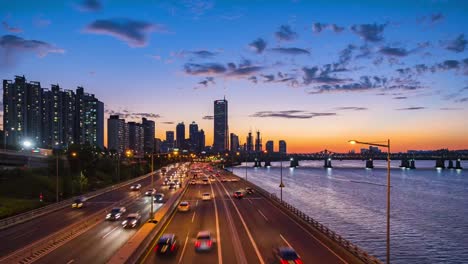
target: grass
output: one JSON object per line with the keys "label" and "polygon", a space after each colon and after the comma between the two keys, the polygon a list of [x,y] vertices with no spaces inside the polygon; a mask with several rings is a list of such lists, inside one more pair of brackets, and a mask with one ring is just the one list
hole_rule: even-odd
{"label": "grass", "polygon": [[22,199],[12,198],[0,197],[0,219],[4,218],[24,212],[30,210],[43,206],[46,204],[44,202],[40,202],[39,199]]}

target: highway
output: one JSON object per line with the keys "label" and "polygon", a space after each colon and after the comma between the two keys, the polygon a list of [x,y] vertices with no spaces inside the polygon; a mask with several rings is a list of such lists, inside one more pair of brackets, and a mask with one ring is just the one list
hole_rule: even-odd
{"label": "highway", "polygon": [[[182,199],[191,203],[191,210],[187,212],[176,212],[170,220],[162,233],[172,233],[177,236],[179,243],[179,248],[174,256],[158,256],[151,248],[145,255],[144,263],[265,263],[278,263],[273,252],[274,249],[280,246],[286,246],[293,247],[305,263],[347,263],[318,240],[307,230],[263,197],[255,193],[249,194],[242,199],[233,199],[233,193],[237,190],[247,187],[241,182],[221,182],[220,177],[235,178],[223,171],[218,171],[221,175],[207,185],[201,184],[191,185]],[[194,246],[196,233],[203,230],[208,230],[216,240],[212,251],[205,253],[197,253]],[[210,192],[215,198],[209,201],[201,201],[201,194],[205,192]]]}
{"label": "highway", "polygon": [[[142,188],[141,192],[131,192],[127,190],[128,193],[137,195],[141,193],[130,206],[127,206],[127,213],[121,219],[114,221],[103,221],[79,236],[41,258],[35,263],[104,263],[130,238],[137,232],[139,226],[143,225],[149,218],[151,197],[144,196],[145,190],[150,188],[150,186],[147,188]],[[140,213],[142,217],[140,225],[136,228],[130,229],[124,229],[121,224],[127,214],[136,212]],[[175,191],[162,186],[162,179],[160,179],[154,184],[159,193],[164,193],[166,200],[170,198]],[[160,208],[163,204],[155,204],[154,211]],[[167,171],[167,175],[173,174],[175,169]],[[104,220],[105,215],[101,216]]]}
{"label": "highway", "polygon": [[[131,197],[136,198],[138,194],[135,192],[130,192],[128,186],[124,186],[124,187],[114,190],[96,197],[86,202],[85,207],[78,209],[74,209],[70,206],[52,213],[44,215],[26,222],[1,231],[0,232],[0,241],[8,241],[8,243],[0,243],[0,256],[5,256],[14,251],[30,244],[83,219],[87,216],[100,210],[112,204]],[[137,182],[141,184],[143,189],[148,187],[151,183],[151,176]],[[155,182],[159,177],[155,176]]]}

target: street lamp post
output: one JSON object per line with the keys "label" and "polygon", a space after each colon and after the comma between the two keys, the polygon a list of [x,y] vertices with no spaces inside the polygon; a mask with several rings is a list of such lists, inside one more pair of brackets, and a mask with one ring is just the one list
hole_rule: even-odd
{"label": "street lamp post", "polygon": [[245,161],[245,180],[248,181],[247,174],[247,159],[248,161],[247,155],[248,155],[246,152]]}
{"label": "street lamp post", "polygon": [[283,194],[282,196],[283,192],[282,191],[285,186],[283,182],[283,176],[282,172],[283,170],[283,166],[281,154],[280,155],[280,186],[279,184],[280,192],[280,199],[282,203],[283,199]]}
{"label": "street lamp post", "polygon": [[383,147],[387,148],[387,195],[386,200],[387,198],[386,220],[386,263],[389,264],[390,262],[390,187],[390,177],[391,179],[390,170],[390,139],[388,139],[386,144],[378,143],[363,142],[355,140],[350,140],[349,143],[354,144],[361,144],[365,145]]}
{"label": "street lamp post", "polygon": [[[151,156],[151,190],[152,192],[154,189],[154,153],[152,153]],[[150,217],[150,221],[152,221],[154,216],[154,211],[153,207],[154,199],[154,193],[151,193],[151,204]]]}

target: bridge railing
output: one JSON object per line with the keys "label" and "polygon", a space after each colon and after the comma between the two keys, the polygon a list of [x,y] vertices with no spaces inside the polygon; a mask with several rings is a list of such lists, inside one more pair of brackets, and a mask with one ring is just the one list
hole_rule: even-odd
{"label": "bridge railing", "polygon": [[[132,184],[145,178],[151,175],[150,173],[144,175],[121,183],[109,186],[103,189],[98,190],[91,192],[65,200],[32,210],[0,220],[0,230],[28,221],[40,216],[51,213],[55,211],[60,210],[69,206],[73,203],[73,201],[79,197],[85,197],[87,200],[106,193],[123,187]],[[155,171],[155,173],[159,171]]]}
{"label": "bridge railing", "polygon": [[353,255],[361,260],[365,263],[374,264],[382,264],[383,262],[374,256],[370,255],[364,250],[359,247],[322,224],[303,212],[292,205],[277,197],[277,195],[269,192],[258,186],[250,182],[248,182],[251,186],[255,188],[260,194],[273,200],[288,210],[301,219],[314,227],[324,235],[345,249]]}

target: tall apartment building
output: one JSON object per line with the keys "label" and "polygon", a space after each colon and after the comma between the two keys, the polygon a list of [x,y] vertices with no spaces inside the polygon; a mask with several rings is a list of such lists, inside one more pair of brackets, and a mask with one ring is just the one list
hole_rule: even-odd
{"label": "tall apartment building", "polygon": [[186,146],[185,141],[185,125],[182,121],[181,123],[177,124],[176,129],[176,144],[177,148],[181,149],[185,149]]}
{"label": "tall apartment building", "polygon": [[213,152],[222,152],[228,149],[229,145],[229,141],[228,116],[228,101],[225,99],[219,100],[214,101],[214,133]]}
{"label": "tall apartment building", "polygon": [[274,142],[271,140],[270,140],[266,142],[266,151],[269,153],[273,153],[274,151]]}
{"label": "tall apartment building", "polygon": [[110,151],[114,151],[120,154],[124,153],[128,147],[128,135],[127,126],[124,119],[120,119],[118,115],[111,115],[108,120],[108,142],[107,147]]}
{"label": "tall apartment building", "polygon": [[57,85],[52,85],[50,90],[42,88],[39,82],[27,82],[25,76],[15,76],[14,82],[10,80],[3,80],[3,89],[4,115],[3,119],[6,143],[11,146],[19,146],[25,139],[33,141],[35,146],[44,148],[65,147],[74,143],[82,144],[87,143],[103,148],[104,132],[104,105],[94,95],[85,93],[83,88],[79,87],[75,93],[70,90],[63,90]]}
{"label": "tall apartment building", "polygon": [[140,156],[144,155],[144,130],[142,124],[141,124],[134,122],[128,122],[128,127],[129,145],[129,149],[133,150],[135,156]]}
{"label": "tall apartment building", "polygon": [[288,153],[287,152],[287,148],[286,141],[282,140],[280,140],[279,143],[279,153],[284,154]]}
{"label": "tall apartment building", "polygon": [[155,122],[151,120],[145,119],[147,118],[142,118],[142,124],[144,132],[144,152],[150,154],[155,152],[155,141],[154,143],[155,137]]}
{"label": "tall apartment building", "polygon": [[230,133],[230,151],[233,152],[239,151],[239,138],[236,134],[232,133]]}

